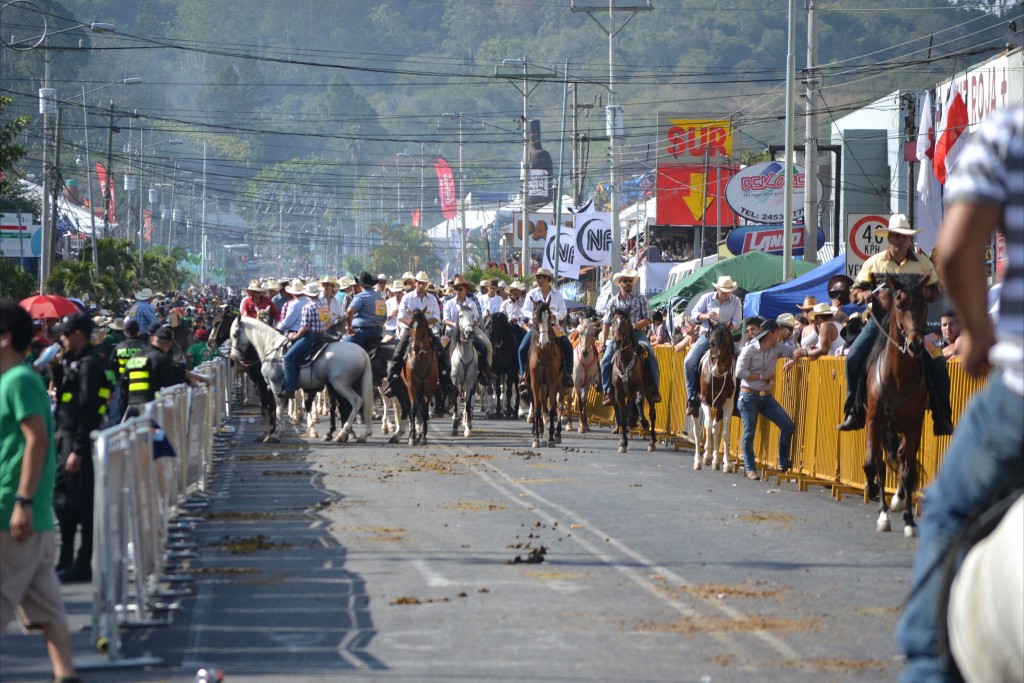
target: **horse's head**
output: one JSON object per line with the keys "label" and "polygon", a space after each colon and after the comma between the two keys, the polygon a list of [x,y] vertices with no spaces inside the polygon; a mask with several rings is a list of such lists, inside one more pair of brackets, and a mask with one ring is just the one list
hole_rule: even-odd
{"label": "horse's head", "polygon": [[230,326],[228,335],[231,341],[230,352],[230,358],[239,363],[244,362],[244,355],[248,345],[248,341],[245,334],[244,328],[241,323],[241,318],[236,318]]}
{"label": "horse's head", "polygon": [[414,312],[411,317],[410,326],[410,332],[412,344],[412,350],[416,353],[425,353],[431,349],[431,333],[425,312],[421,309]]}
{"label": "horse's head", "polygon": [[610,334],[617,347],[621,348],[620,344],[632,344],[634,341],[634,332],[629,311],[621,309],[616,309],[612,315],[612,319],[610,323]]}
{"label": "horse's head", "polygon": [[468,305],[461,305],[457,324],[458,330],[458,335],[460,340],[469,340],[473,339],[475,332],[475,322],[472,308]]}
{"label": "horse's head", "polygon": [[890,311],[890,335],[898,334],[902,350],[911,352],[915,356],[920,354],[926,333],[927,303],[925,289],[928,283],[929,276],[926,275],[917,280],[908,281],[904,279],[887,278],[887,282],[892,291]]}
{"label": "horse's head", "polygon": [[536,343],[543,348],[550,340],[553,326],[552,314],[547,298],[534,302],[533,313],[533,326],[535,334]]}
{"label": "horse's head", "polygon": [[579,323],[577,329],[579,337],[579,343],[584,348],[588,348],[596,342],[599,331],[599,328],[596,322],[582,317]]}
{"label": "horse's head", "polygon": [[712,329],[709,339],[709,355],[710,361],[714,366],[717,373],[721,374],[731,370],[735,356],[735,348],[733,339],[728,326],[724,325],[716,325]]}
{"label": "horse's head", "polygon": [[510,324],[507,315],[503,312],[498,312],[488,317],[489,325],[487,330],[492,344],[506,338],[510,333],[509,328]]}

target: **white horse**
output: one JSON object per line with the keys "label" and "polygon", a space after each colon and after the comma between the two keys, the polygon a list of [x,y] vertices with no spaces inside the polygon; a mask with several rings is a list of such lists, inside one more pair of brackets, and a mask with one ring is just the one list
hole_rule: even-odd
{"label": "white horse", "polygon": [[[573,388],[573,393],[579,417],[578,433],[590,432],[586,403],[587,394],[591,386],[600,386],[600,366],[595,344],[598,336],[599,326],[597,322],[582,319],[577,328],[578,336],[573,355],[573,370],[572,374]],[[571,415],[571,411],[566,411],[566,415]]]}
{"label": "white horse", "polygon": [[[473,345],[476,329],[472,308],[462,305],[449,349],[451,353],[452,381],[456,388],[453,410],[453,419],[451,435],[455,437],[462,422],[464,437],[470,437],[472,433],[473,400],[476,393],[478,373],[478,364],[477,351]],[[458,411],[460,397],[463,404],[463,412]]]}
{"label": "white horse", "polygon": [[[351,404],[352,409],[336,441],[345,442],[354,431],[353,420],[362,411],[365,433],[356,440],[364,443],[372,433],[373,389],[372,370],[368,354],[358,345],[340,341],[328,344],[313,363],[299,368],[298,385],[303,390],[316,390],[328,385]],[[250,344],[256,351],[262,363],[261,372],[275,395],[283,391],[284,373],[284,347],[286,338],[272,327],[251,318],[239,317],[233,324],[231,330],[231,357],[239,360]],[[315,424],[317,419],[312,412],[307,417],[308,434],[316,438]],[[278,401],[278,424],[284,419],[282,401]]]}
{"label": "white horse", "polygon": [[701,470],[703,466],[711,466],[715,469],[730,473],[729,448],[731,419],[734,405],[734,397],[737,387],[735,380],[736,355],[731,335],[726,327],[718,326],[713,330],[708,351],[701,361],[698,377],[701,406],[699,414],[692,418],[692,432],[695,445],[693,469]]}

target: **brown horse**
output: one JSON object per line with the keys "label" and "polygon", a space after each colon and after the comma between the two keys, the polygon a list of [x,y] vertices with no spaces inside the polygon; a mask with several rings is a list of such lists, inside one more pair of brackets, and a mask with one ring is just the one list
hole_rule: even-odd
{"label": "brown horse", "polygon": [[610,327],[610,334],[615,346],[612,362],[612,374],[611,387],[616,420],[620,434],[619,453],[627,452],[629,429],[635,426],[642,413],[641,400],[646,400],[649,412],[648,425],[650,443],[647,450],[653,452],[656,448],[655,427],[656,407],[649,397],[651,385],[647,378],[646,363],[641,354],[641,348],[636,342],[630,317],[627,311],[615,310]]}
{"label": "brown horse", "polygon": [[[730,424],[733,411],[736,386],[734,377],[736,358],[733,338],[727,325],[714,325],[711,333],[708,353],[701,362],[699,383],[700,387],[701,412],[693,418],[695,447],[694,470],[700,470],[704,465],[730,472],[729,454]],[[703,440],[700,434],[703,428]],[[701,456],[703,444],[703,461]]]}
{"label": "brown horse", "polygon": [[927,275],[919,281],[909,283],[888,278],[888,290],[880,290],[873,297],[871,309],[877,325],[882,312],[888,311],[888,325],[880,324],[881,333],[866,366],[867,414],[866,427],[867,455],[864,467],[867,478],[867,496],[880,499],[880,511],[876,526],[877,531],[891,531],[890,518],[885,495],[886,461],[898,472],[899,483],[892,501],[892,510],[899,511],[904,505],[905,537],[917,535],[913,512],[913,498],[918,484],[918,464],[917,459],[928,396],[926,376],[920,356],[924,342],[927,307],[924,290]]}
{"label": "brown horse", "polygon": [[413,313],[410,325],[410,340],[409,349],[406,355],[402,374],[409,398],[410,406],[409,418],[410,428],[408,445],[426,444],[430,404],[438,385],[438,360],[435,354],[431,329],[422,309]]}
{"label": "brown horse", "polygon": [[[561,385],[563,359],[561,349],[555,338],[555,321],[547,300],[541,300],[534,303],[532,336],[528,364],[532,405],[533,447],[553,446],[561,442],[561,423],[558,417],[558,392]],[[545,417],[547,417],[548,433],[548,441],[543,441]]]}

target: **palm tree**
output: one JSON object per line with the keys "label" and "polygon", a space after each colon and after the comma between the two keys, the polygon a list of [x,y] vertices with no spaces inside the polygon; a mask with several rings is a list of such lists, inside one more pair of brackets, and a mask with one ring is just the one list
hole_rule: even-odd
{"label": "palm tree", "polygon": [[379,225],[371,229],[372,233],[380,237],[382,244],[373,251],[373,268],[379,272],[398,274],[406,271],[434,273],[442,267],[442,261],[436,252],[437,246],[421,229],[399,225],[395,226]]}

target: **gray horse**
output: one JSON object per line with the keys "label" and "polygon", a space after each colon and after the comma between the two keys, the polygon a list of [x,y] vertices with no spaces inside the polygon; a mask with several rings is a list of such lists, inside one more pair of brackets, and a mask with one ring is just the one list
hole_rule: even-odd
{"label": "gray horse", "polygon": [[[469,306],[462,306],[456,326],[453,332],[451,364],[452,370],[452,380],[456,388],[453,409],[453,421],[451,435],[456,436],[461,421],[463,428],[463,436],[470,437],[472,433],[473,400],[476,392],[478,375],[478,363],[477,352],[473,344],[475,333],[475,323],[472,310]],[[463,404],[463,412],[458,411],[460,398]]]}
{"label": "gray horse", "polygon": [[[356,440],[364,443],[372,433],[373,413],[373,379],[370,359],[366,351],[356,344],[338,341],[328,344],[312,364],[300,368],[298,385],[300,389],[314,392],[328,385],[351,404],[352,409],[346,420],[337,441],[346,441],[349,435],[354,433],[353,420],[361,409],[366,432]],[[253,318],[240,317],[231,325],[231,358],[239,360],[250,345],[255,349],[262,363],[261,371],[275,395],[283,390],[284,374],[284,347],[286,338],[272,327]],[[278,425],[284,420],[284,401],[277,401]],[[307,411],[307,420],[310,431],[314,428],[316,417]]]}

